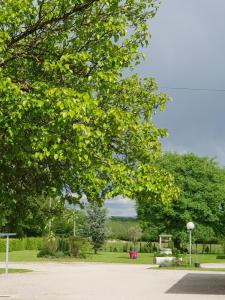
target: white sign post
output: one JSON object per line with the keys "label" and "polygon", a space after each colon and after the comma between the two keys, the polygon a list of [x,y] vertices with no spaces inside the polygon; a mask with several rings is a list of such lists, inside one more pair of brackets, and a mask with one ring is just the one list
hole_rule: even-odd
{"label": "white sign post", "polygon": [[0,237],[6,237],[6,248],[5,263],[5,273],[8,274],[8,261],[9,245],[9,238],[10,236],[14,236],[17,234],[15,233],[0,233]]}

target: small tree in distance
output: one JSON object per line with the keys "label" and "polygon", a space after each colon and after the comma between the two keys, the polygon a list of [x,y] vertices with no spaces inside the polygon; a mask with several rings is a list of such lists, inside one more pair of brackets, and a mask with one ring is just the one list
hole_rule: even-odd
{"label": "small tree in distance", "polygon": [[128,232],[128,236],[130,241],[133,242],[133,246],[135,247],[135,245],[137,242],[142,236],[142,231],[140,227],[138,226],[133,226],[129,228]]}
{"label": "small tree in distance", "polygon": [[89,204],[85,207],[85,211],[84,232],[84,236],[89,237],[95,254],[97,254],[98,250],[102,247],[107,237],[107,229],[106,225],[107,219],[106,209],[99,207],[97,203],[92,203],[94,204]]}

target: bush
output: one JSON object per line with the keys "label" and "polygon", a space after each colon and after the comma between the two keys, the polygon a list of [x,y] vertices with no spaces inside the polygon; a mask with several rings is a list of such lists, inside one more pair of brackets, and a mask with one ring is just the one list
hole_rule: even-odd
{"label": "bush", "polygon": [[59,258],[68,255],[68,250],[69,246],[68,243],[68,239],[58,238],[57,238],[53,236],[51,237],[45,238],[42,242],[42,246],[38,254],[36,255],[39,257],[54,257]]}
{"label": "bush", "polygon": [[183,259],[180,257],[175,257],[177,258],[173,259],[172,264],[172,266],[177,267],[184,265]]}
{"label": "bush", "polygon": [[128,244],[124,245],[123,246],[123,252],[128,252]]}
{"label": "bush", "polygon": [[21,250],[39,250],[42,246],[43,242],[43,238],[41,237],[28,237],[30,238],[26,238],[22,241],[24,241],[24,249]]}
{"label": "bush", "polygon": [[24,250],[25,246],[25,243],[23,239],[10,239],[9,244],[10,251],[20,251]]}
{"label": "bush", "polygon": [[46,237],[43,241],[43,244],[38,254],[36,255],[39,257],[52,257],[56,256],[56,252],[58,251],[58,245],[59,245],[57,237],[51,236],[47,238]]}
{"label": "bush", "polygon": [[206,254],[209,254],[210,250],[208,246],[206,246],[205,251]]}
{"label": "bush", "polygon": [[174,248],[172,252],[173,256],[177,257],[175,258],[180,258],[181,257],[181,253],[180,250],[179,250],[176,248]]}
{"label": "bush", "polygon": [[217,254],[216,259],[225,259],[225,255],[218,255]]}
{"label": "bush", "polygon": [[153,249],[152,242],[147,242],[145,245],[140,248],[140,252],[143,253],[152,253],[153,251]]}
{"label": "bush", "polygon": [[[24,240],[20,239],[16,239],[10,238],[9,241],[9,251],[17,251],[26,250],[23,248],[25,248],[24,244]],[[6,240],[7,239],[3,238],[1,239],[0,240],[0,252],[5,252],[6,246]]]}
{"label": "bush", "polygon": [[[0,242],[0,252],[5,252],[6,248],[6,244],[5,239],[2,239],[1,237]],[[10,252],[10,249],[9,250]]]}
{"label": "bush", "polygon": [[69,255],[73,257],[75,257],[86,258],[88,254],[91,250],[91,246],[88,240],[84,238],[78,237],[70,237],[68,241],[69,243]]}
{"label": "bush", "polygon": [[58,251],[62,252],[65,254],[63,255],[68,255],[69,253],[69,248],[68,237],[67,239],[63,238],[60,238],[58,241]]}
{"label": "bush", "polygon": [[55,255],[51,255],[53,254],[49,252],[47,248],[45,248],[41,249],[37,254],[37,257],[50,257]]}
{"label": "bush", "polygon": [[154,242],[153,249],[152,248],[153,252],[159,251],[158,250],[158,248],[157,248],[155,243]]}
{"label": "bush", "polygon": [[[42,246],[43,242],[43,238],[39,237],[31,237],[22,239],[10,238],[9,241],[9,251],[16,251],[33,250],[39,250]],[[0,252],[5,252],[6,245],[6,241],[3,237],[1,240],[0,238]]]}
{"label": "bush", "polygon": [[65,256],[65,253],[61,251],[57,251],[54,256],[57,258],[61,258]]}

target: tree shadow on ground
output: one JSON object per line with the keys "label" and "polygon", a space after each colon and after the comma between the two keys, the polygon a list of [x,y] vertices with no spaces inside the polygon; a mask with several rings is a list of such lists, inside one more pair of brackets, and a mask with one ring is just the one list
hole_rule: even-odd
{"label": "tree shadow on ground", "polygon": [[225,275],[223,274],[195,274],[191,273],[186,275],[174,285],[165,293],[170,294],[191,294],[212,295],[225,295]]}

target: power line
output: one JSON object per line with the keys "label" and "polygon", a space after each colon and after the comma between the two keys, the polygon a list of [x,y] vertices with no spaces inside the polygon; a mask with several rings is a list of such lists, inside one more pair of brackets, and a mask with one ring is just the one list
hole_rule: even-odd
{"label": "power line", "polygon": [[215,92],[225,92],[225,89],[218,89],[202,88],[198,88],[182,87],[172,87],[160,86],[161,89],[177,90],[181,90],[196,91],[200,91]]}

